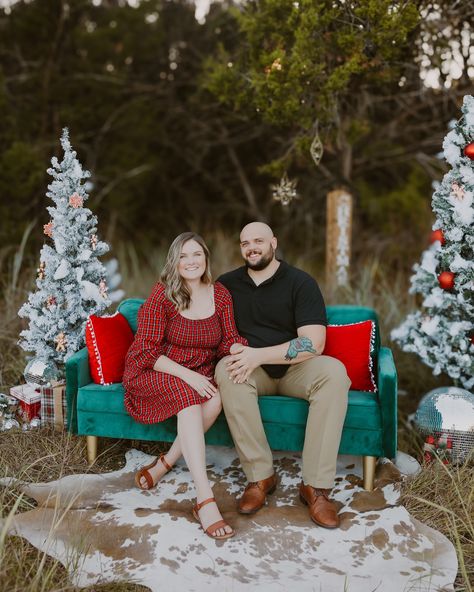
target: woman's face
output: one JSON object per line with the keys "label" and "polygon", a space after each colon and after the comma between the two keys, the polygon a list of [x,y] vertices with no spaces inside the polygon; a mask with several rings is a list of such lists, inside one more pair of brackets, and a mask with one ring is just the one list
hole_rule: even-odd
{"label": "woman's face", "polygon": [[206,266],[206,260],[203,248],[193,238],[185,243],[182,247],[178,265],[178,272],[183,279],[189,281],[201,278],[205,272]]}

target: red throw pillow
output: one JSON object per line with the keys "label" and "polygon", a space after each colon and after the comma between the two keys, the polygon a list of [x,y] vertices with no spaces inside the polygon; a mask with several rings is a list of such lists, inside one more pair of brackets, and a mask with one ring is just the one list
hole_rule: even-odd
{"label": "red throw pillow", "polygon": [[375,322],[370,320],[346,325],[329,325],[327,328],[325,348],[322,355],[331,356],[339,360],[345,365],[347,373],[352,382],[350,389],[360,391],[373,392],[377,390],[373,373],[373,362],[371,356],[374,347],[375,333]]}
{"label": "red throw pillow", "polygon": [[100,317],[95,315],[89,317],[86,324],[86,338],[91,376],[94,382],[104,385],[122,381],[126,354],[134,338],[132,330],[126,319],[119,311],[112,315]]}

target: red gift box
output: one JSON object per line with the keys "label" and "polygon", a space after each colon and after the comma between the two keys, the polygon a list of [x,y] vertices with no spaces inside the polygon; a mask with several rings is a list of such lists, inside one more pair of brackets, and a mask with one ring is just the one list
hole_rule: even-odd
{"label": "red gift box", "polygon": [[30,384],[22,384],[10,388],[10,395],[16,398],[19,402],[22,411],[22,415],[30,421],[35,417],[39,417],[41,406],[41,396],[40,389]]}

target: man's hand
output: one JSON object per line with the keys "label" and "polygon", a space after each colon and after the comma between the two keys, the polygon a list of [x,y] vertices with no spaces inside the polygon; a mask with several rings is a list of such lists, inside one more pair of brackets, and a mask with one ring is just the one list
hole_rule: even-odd
{"label": "man's hand", "polygon": [[230,355],[227,362],[227,369],[231,380],[235,383],[240,384],[246,381],[250,375],[257,367],[261,365],[258,352],[258,348],[253,348],[248,346],[244,346],[240,344],[233,344],[230,349]]}

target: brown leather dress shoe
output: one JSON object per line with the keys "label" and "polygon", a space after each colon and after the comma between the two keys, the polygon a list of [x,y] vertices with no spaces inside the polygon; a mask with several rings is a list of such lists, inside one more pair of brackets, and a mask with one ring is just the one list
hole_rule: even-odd
{"label": "brown leather dress shoe", "polygon": [[266,495],[274,492],[276,487],[277,481],[276,475],[274,474],[266,479],[255,482],[250,482],[247,486],[243,494],[238,503],[238,511],[242,514],[252,514],[258,511],[265,503]]}
{"label": "brown leather dress shoe", "polygon": [[338,527],[340,522],[334,502],[330,500],[328,496],[331,490],[317,488],[301,483],[299,491],[301,501],[305,504],[309,506],[309,513],[312,520],[318,525],[323,527],[332,529]]}

